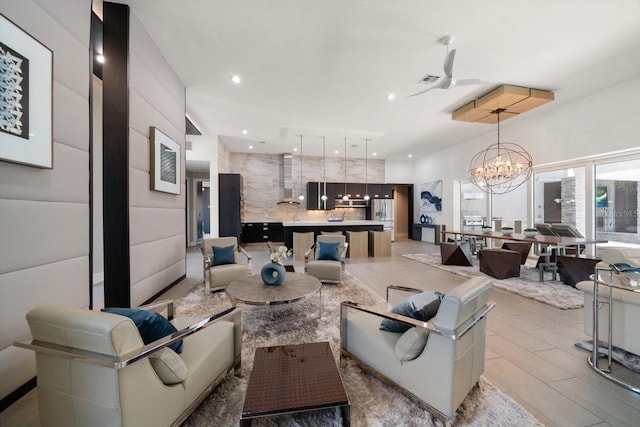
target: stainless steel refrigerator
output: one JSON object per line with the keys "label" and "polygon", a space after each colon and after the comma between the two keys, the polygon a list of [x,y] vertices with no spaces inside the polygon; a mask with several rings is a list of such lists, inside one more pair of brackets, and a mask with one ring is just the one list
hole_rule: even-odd
{"label": "stainless steel refrigerator", "polygon": [[373,219],[377,221],[383,221],[383,230],[391,232],[391,240],[394,241],[395,240],[394,231],[394,199],[373,199],[372,201]]}

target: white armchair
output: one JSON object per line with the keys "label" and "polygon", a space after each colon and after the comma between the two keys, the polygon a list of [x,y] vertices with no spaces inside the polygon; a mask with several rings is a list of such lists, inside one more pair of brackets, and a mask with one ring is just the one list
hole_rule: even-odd
{"label": "white armchair", "polygon": [[[207,292],[223,290],[229,283],[240,278],[251,274],[251,269],[252,257],[248,252],[238,245],[236,237],[220,237],[216,238],[204,239],[202,248],[203,254],[203,273],[205,284],[205,288]],[[213,246],[220,248],[225,248],[234,245],[233,256],[234,263],[216,265],[213,250]],[[240,263],[240,253],[246,258],[246,263]]]}
{"label": "white armchair", "polygon": [[[640,293],[633,292],[612,288],[612,315],[611,335],[612,345],[640,356],[640,331],[637,326],[640,322]],[[603,247],[598,249],[598,256],[603,259],[596,267],[601,268],[608,268],[610,264],[623,263],[628,264],[633,267],[640,268],[640,249],[628,247]],[[594,284],[592,280],[577,282],[576,287],[584,292],[584,332],[589,336],[593,336],[593,304]],[[608,306],[609,287],[605,285],[599,285],[599,301],[598,308],[599,312],[598,331],[599,338],[607,338],[609,329],[609,304]],[[614,272],[611,277],[612,280],[620,280],[619,275]]]}
{"label": "white armchair", "polygon": [[[418,293],[423,291],[406,287],[392,286],[387,288],[387,302],[371,307],[366,307],[347,301],[341,304],[341,357],[352,357],[376,375],[395,385],[402,392],[424,403],[445,420],[451,417],[478,380],[484,370],[486,314],[496,305],[488,301],[491,280],[483,277],[474,277],[461,284],[445,295],[435,317],[425,322],[391,312],[393,295],[399,291]],[[411,327],[405,333],[379,330],[382,319],[393,319]]]}
{"label": "white armchair", "polygon": [[[345,235],[335,235],[325,234],[317,236],[316,241],[310,249],[305,252],[304,259],[305,273],[313,276],[317,278],[322,282],[330,282],[337,283],[341,282],[345,264],[345,258],[348,247]],[[322,257],[321,244],[327,244],[332,245],[337,244],[337,254],[335,254],[335,259],[318,259]]]}
{"label": "white armchair", "polygon": [[[172,321],[178,332],[145,345],[133,321],[127,317],[109,313],[58,306],[39,306],[28,312],[26,316],[33,339],[30,343],[16,342],[16,346],[36,351],[38,398],[41,426],[48,426],[179,426],[234,366],[239,374],[241,359],[241,312],[234,307],[205,319],[177,318]],[[183,339],[182,352],[177,354],[167,346]],[[171,302],[168,316],[173,316]],[[157,303],[150,308],[159,309]]]}

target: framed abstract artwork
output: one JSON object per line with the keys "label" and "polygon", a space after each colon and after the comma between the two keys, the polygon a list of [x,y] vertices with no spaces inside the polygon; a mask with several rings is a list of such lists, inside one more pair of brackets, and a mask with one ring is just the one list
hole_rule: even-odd
{"label": "framed abstract artwork", "polygon": [[42,168],[53,169],[53,52],[0,13],[0,160]]}
{"label": "framed abstract artwork", "polygon": [[180,194],[181,187],[180,182],[181,149],[179,144],[171,139],[155,127],[150,127],[150,176],[151,190],[165,192],[175,194]]}

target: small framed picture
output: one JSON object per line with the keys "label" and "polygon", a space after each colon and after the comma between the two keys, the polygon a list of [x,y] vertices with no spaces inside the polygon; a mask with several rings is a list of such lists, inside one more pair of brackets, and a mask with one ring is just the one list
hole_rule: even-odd
{"label": "small framed picture", "polygon": [[150,176],[151,190],[176,194],[180,194],[181,188],[180,182],[181,146],[155,127],[150,127]]}
{"label": "small framed picture", "polygon": [[0,160],[42,168],[53,168],[53,52],[0,13]]}

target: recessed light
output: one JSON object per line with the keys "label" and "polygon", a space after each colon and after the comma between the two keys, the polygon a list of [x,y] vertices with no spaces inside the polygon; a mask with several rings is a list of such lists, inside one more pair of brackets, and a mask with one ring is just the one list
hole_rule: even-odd
{"label": "recessed light", "polygon": [[334,153],[335,154],[339,154],[339,150],[335,150]]}
{"label": "recessed light", "polygon": [[253,145],[249,145],[248,148],[251,150],[253,150],[254,146],[253,148]]}
{"label": "recessed light", "polygon": [[377,156],[377,152],[373,152],[372,155],[373,156]]}
{"label": "recessed light", "polygon": [[97,54],[96,57],[97,62],[101,63],[102,65],[105,61],[105,56],[102,54]]}
{"label": "recessed light", "polygon": [[412,154],[408,154],[408,157],[411,158],[412,158]]}
{"label": "recessed light", "polygon": [[396,96],[394,93],[390,93],[387,95],[387,99],[390,101],[394,100]]}
{"label": "recessed light", "polygon": [[249,132],[245,129],[243,129],[242,132],[242,134],[247,135],[248,133]]}
{"label": "recessed light", "polygon": [[294,152],[297,152],[298,150],[297,146],[296,148],[295,146],[293,149]]}
{"label": "recessed light", "polygon": [[238,75],[235,74],[230,76],[230,79],[233,83],[238,84],[241,82],[241,77]]}

